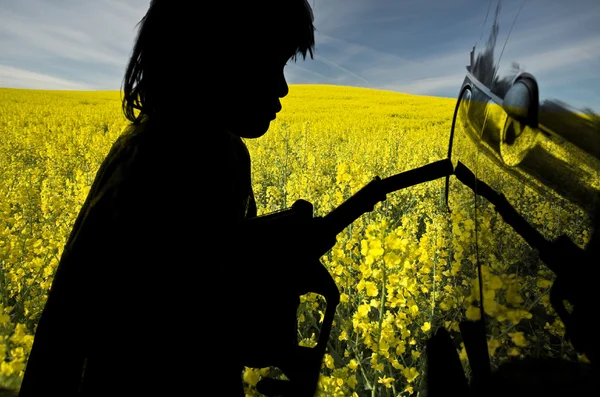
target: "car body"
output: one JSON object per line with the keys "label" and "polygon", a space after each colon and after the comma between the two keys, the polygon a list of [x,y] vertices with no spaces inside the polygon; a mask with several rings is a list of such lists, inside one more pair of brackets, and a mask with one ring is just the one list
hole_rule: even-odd
{"label": "car body", "polygon": [[[600,260],[598,249],[598,223],[600,214],[600,26],[596,23],[600,5],[587,1],[558,2],[494,0],[483,18],[487,40],[465,51],[467,63],[465,77],[460,87],[452,128],[448,155],[463,177],[449,178],[447,190],[449,209],[475,220],[475,234],[468,244],[462,244],[461,256],[475,255],[478,265],[463,270],[478,278],[486,291],[485,282],[496,276],[511,287],[494,291],[496,301],[484,299],[481,317],[485,318],[488,347],[497,342],[505,355],[499,359],[490,356],[493,370],[510,358],[549,357],[574,361],[587,361],[598,352],[581,330],[593,327],[583,307],[593,307],[593,285],[584,281],[595,276]],[[527,315],[513,323],[507,322],[495,313],[497,307],[522,310]],[[579,308],[579,330],[574,326],[565,300]],[[520,342],[499,341],[508,334],[525,336]],[[577,348],[569,351],[560,332]],[[539,26],[556,26],[544,34]],[[558,279],[564,289],[555,288]],[[579,54],[580,60],[566,58]],[[578,48],[591,53],[577,53]],[[579,342],[571,338],[578,335]]]}

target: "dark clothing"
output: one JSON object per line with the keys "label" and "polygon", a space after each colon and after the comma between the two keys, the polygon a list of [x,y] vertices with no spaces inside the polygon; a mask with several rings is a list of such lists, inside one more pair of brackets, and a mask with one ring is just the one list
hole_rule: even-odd
{"label": "dark clothing", "polygon": [[[213,394],[210,390],[221,390],[218,395],[242,395],[241,380],[242,361],[235,356],[244,333],[240,315],[252,309],[245,300],[251,289],[244,282],[238,242],[230,232],[247,217],[257,216],[251,185],[250,160],[247,148],[240,138],[228,133],[216,134],[201,146],[193,146],[193,136],[185,141],[147,123],[131,128],[116,141],[101,166],[73,227],[60,261],[36,333],[20,392],[21,397],[61,396],[112,396]],[[235,301],[235,306],[224,303]]]}

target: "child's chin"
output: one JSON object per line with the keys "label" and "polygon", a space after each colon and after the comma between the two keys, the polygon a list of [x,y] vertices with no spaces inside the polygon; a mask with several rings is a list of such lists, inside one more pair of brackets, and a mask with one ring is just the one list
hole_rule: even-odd
{"label": "child's chin", "polygon": [[243,138],[258,138],[264,135],[268,130],[270,126],[270,121],[266,121],[262,123],[256,123],[252,125],[248,125],[243,127],[238,131],[233,131],[233,133]]}

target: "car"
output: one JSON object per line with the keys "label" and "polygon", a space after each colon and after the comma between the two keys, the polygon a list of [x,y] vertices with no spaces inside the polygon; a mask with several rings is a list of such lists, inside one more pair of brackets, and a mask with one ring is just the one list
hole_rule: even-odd
{"label": "car", "polygon": [[[574,372],[583,384],[594,379],[588,366],[600,362],[600,341],[596,340],[593,313],[599,302],[595,288],[600,260],[599,244],[600,192],[600,143],[599,48],[600,27],[592,21],[600,7],[581,1],[540,3],[494,1],[483,19],[487,40],[464,51],[468,62],[457,100],[448,149],[455,171],[447,180],[447,205],[451,213],[474,220],[474,229],[466,242],[463,235],[454,237],[451,246],[458,255],[451,265],[459,266],[466,279],[472,280],[468,302],[473,307],[461,325],[461,332],[452,334],[455,345],[461,341],[469,356],[464,371],[472,387],[488,387],[501,396],[525,385],[554,392],[573,387]],[[429,386],[434,395],[436,382],[442,373],[430,373]],[[595,50],[596,54],[578,53],[577,48]],[[579,54],[581,61],[563,58]],[[477,258],[472,265],[463,260],[468,257]],[[534,379],[534,371],[547,380]]]}

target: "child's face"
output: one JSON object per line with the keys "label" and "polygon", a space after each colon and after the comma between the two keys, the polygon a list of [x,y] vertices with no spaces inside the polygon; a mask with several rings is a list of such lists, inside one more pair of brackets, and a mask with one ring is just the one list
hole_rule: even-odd
{"label": "child's face", "polygon": [[271,56],[255,57],[256,61],[252,60],[243,66],[234,80],[236,91],[232,99],[236,104],[230,108],[232,114],[226,114],[224,120],[228,130],[236,135],[245,138],[257,138],[263,136],[267,131],[271,123],[282,108],[280,100],[288,94],[288,86],[284,74],[284,68],[289,57],[275,57]]}

